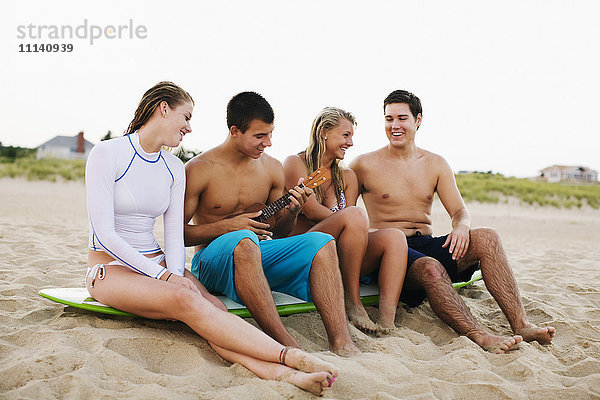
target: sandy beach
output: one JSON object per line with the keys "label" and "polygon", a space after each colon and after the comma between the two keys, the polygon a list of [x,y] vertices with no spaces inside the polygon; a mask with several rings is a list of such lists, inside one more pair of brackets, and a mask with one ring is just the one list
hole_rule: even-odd
{"label": "sandy beach", "polygon": [[[44,287],[82,287],[87,261],[87,215],[83,182],[30,182],[20,179],[0,179],[0,399],[309,399],[315,397],[287,383],[260,380],[242,366],[229,364],[215,354],[203,339],[182,323],[107,316],[62,306],[40,297],[37,292]],[[534,324],[555,326],[557,333],[551,346],[525,343],[508,355],[491,355],[435,318],[427,302],[413,310],[400,306],[397,312],[397,332],[379,339],[350,328],[362,355],[343,359],[327,351],[326,334],[317,312],[284,317],[284,324],[304,348],[341,368],[339,378],[324,397],[332,399],[467,399],[475,396],[486,399],[600,399],[600,211],[589,209],[564,210],[526,206],[511,202],[504,204],[469,204],[474,226],[491,226],[499,232],[519,285],[528,316]],[[510,334],[508,323],[482,281],[460,291],[475,316],[495,334]],[[436,203],[434,217],[436,234],[446,234],[451,224],[442,207]],[[368,307],[369,314],[377,315],[376,307]],[[188,249],[188,269],[192,252]]]}

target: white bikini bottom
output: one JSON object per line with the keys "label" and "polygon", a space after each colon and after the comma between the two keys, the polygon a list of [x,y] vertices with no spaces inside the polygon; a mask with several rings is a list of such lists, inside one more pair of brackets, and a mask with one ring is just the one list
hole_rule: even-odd
{"label": "white bikini bottom", "polygon": [[[97,264],[92,267],[88,267],[87,270],[84,282],[87,288],[87,280],[91,275],[91,280],[90,287],[94,288],[94,284],[96,279],[102,280],[105,276],[105,265],[119,265],[123,266],[123,262],[116,260],[113,261],[106,264]],[[149,259],[158,264],[165,260],[164,252],[160,254]]]}

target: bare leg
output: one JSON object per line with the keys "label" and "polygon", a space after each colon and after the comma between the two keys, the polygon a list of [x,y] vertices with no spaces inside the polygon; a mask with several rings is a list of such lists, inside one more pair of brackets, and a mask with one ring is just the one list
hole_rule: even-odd
{"label": "bare leg", "polygon": [[397,305],[404,281],[407,267],[407,245],[406,238],[403,232],[397,229],[391,228],[376,230],[368,234],[368,245],[363,262],[361,273],[363,275],[369,274],[379,268],[378,278],[379,294],[379,318],[378,323],[380,327],[379,333],[387,333],[396,328],[394,323],[397,309]]}
{"label": "bare leg", "polygon": [[331,234],[336,240],[337,251],[344,290],[345,308],[350,322],[359,329],[369,333],[374,333],[378,331],[378,327],[369,317],[361,301],[359,283],[362,261],[367,247],[368,235],[368,221],[365,211],[357,207],[353,206],[340,210],[312,227],[309,231],[316,231]]}
{"label": "bare leg", "polygon": [[[187,288],[177,284],[145,277],[121,266],[106,266],[105,279],[96,279],[93,289],[88,285],[89,290],[93,297],[102,302],[126,311],[150,318],[181,320],[209,341],[210,345],[225,358],[233,362],[239,362],[263,378],[283,380],[316,394],[323,392],[323,385],[328,384],[339,374],[336,367],[298,349],[289,349],[286,363],[289,367],[278,364],[282,345],[242,319],[219,309],[203,297],[199,290]],[[300,366],[304,368],[302,374],[297,370]]]}
{"label": "bare leg", "polygon": [[234,250],[234,254],[235,274],[234,281],[237,294],[241,298],[252,315],[259,325],[266,333],[277,341],[287,346],[301,347],[297,342],[285,328],[278,314],[271,290],[263,271],[262,267],[260,250],[258,246],[249,239],[246,238],[241,240]]}
{"label": "bare leg", "polygon": [[256,328],[230,313],[220,310],[202,296],[200,292],[174,283],[148,278],[121,266],[106,266],[105,279],[96,279],[93,289],[88,286],[91,295],[97,300],[122,310],[153,319],[175,319],[186,323],[200,335],[219,346],[257,358],[274,362],[278,360],[278,353],[281,349],[281,345]]}
{"label": "bare leg", "polygon": [[184,276],[192,281],[192,282],[198,289],[204,298],[205,298],[218,308],[224,311],[228,311],[224,303],[217,297],[211,294],[202,284],[187,268],[184,272]]}
{"label": "bare leg", "polygon": [[340,273],[338,268],[337,258],[334,241],[330,241],[318,251],[314,257],[309,277],[312,297],[315,305],[321,316],[328,335],[330,350],[340,355],[347,356],[357,354],[361,351],[353,344],[348,328],[347,319],[344,309],[343,294],[343,290]]}
{"label": "bare leg", "polygon": [[488,290],[497,302],[508,320],[514,333],[522,336],[525,341],[537,341],[541,344],[550,344],[556,330],[552,327],[540,328],[530,323],[526,316],[516,282],[508,262],[498,234],[492,228],[478,228],[471,230],[469,248],[464,258],[459,261],[459,271],[479,261],[481,266],[482,276]]}
{"label": "bare leg", "polygon": [[433,310],[437,315],[460,335],[465,335],[486,350],[495,353],[503,353],[517,348],[522,339],[521,336],[506,337],[496,336],[485,331],[476,321],[464,302],[452,286],[450,279],[442,265],[435,259],[428,257],[424,257],[417,260],[410,266],[406,278],[406,286],[410,288],[421,288],[425,290],[430,304]]}
{"label": "bare leg", "polygon": [[213,345],[214,350],[225,359],[231,362],[238,363],[246,367],[260,378],[270,380],[278,380],[292,384],[317,396],[322,396],[325,392],[333,383],[335,379],[330,373],[322,371],[308,373],[276,363],[264,361],[220,348]]}

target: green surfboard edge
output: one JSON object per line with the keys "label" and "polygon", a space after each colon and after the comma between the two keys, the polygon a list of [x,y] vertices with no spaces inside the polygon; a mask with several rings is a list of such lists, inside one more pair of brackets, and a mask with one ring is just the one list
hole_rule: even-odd
{"label": "green surfboard edge", "polygon": [[111,307],[97,306],[98,305],[76,303],[65,300],[48,295],[40,291],[38,294],[43,297],[56,302],[77,308],[107,314],[119,316],[138,317],[137,315],[119,310]]}
{"label": "green surfboard edge", "polygon": [[[117,316],[136,317],[141,316],[119,310],[111,307],[99,306],[91,304],[86,304],[76,303],[54,297],[40,291],[39,295],[52,301],[76,308]],[[276,306],[280,316],[284,316],[301,313],[316,311],[316,308],[313,303],[301,303],[297,304],[292,304]],[[482,279],[481,270],[476,270],[469,281],[453,283],[453,288],[458,289],[467,286],[477,281]],[[361,300],[364,305],[376,305],[379,301],[379,295],[363,296]],[[252,318],[251,313],[245,308],[241,309],[235,309],[229,310],[229,312],[243,318]]]}
{"label": "green surfboard edge", "polygon": [[469,285],[477,281],[482,279],[482,273],[480,269],[475,271],[472,275],[470,280],[465,282],[461,282],[453,283],[453,285],[454,289],[458,289]]}

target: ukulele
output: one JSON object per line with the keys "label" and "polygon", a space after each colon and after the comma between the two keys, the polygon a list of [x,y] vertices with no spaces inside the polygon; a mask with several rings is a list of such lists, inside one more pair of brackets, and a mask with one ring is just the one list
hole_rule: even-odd
{"label": "ukulele", "polygon": [[[262,203],[255,203],[249,207],[242,213],[237,213],[227,216],[226,219],[235,217],[244,213],[255,212],[262,210],[262,214],[255,218],[256,221],[268,224],[272,227],[274,226],[275,220],[274,216],[281,210],[291,203],[292,194],[287,193],[282,196],[271,203],[267,206]],[[331,174],[329,169],[325,168],[319,168],[312,173],[311,173],[299,187],[307,187],[313,189],[331,179]]]}

